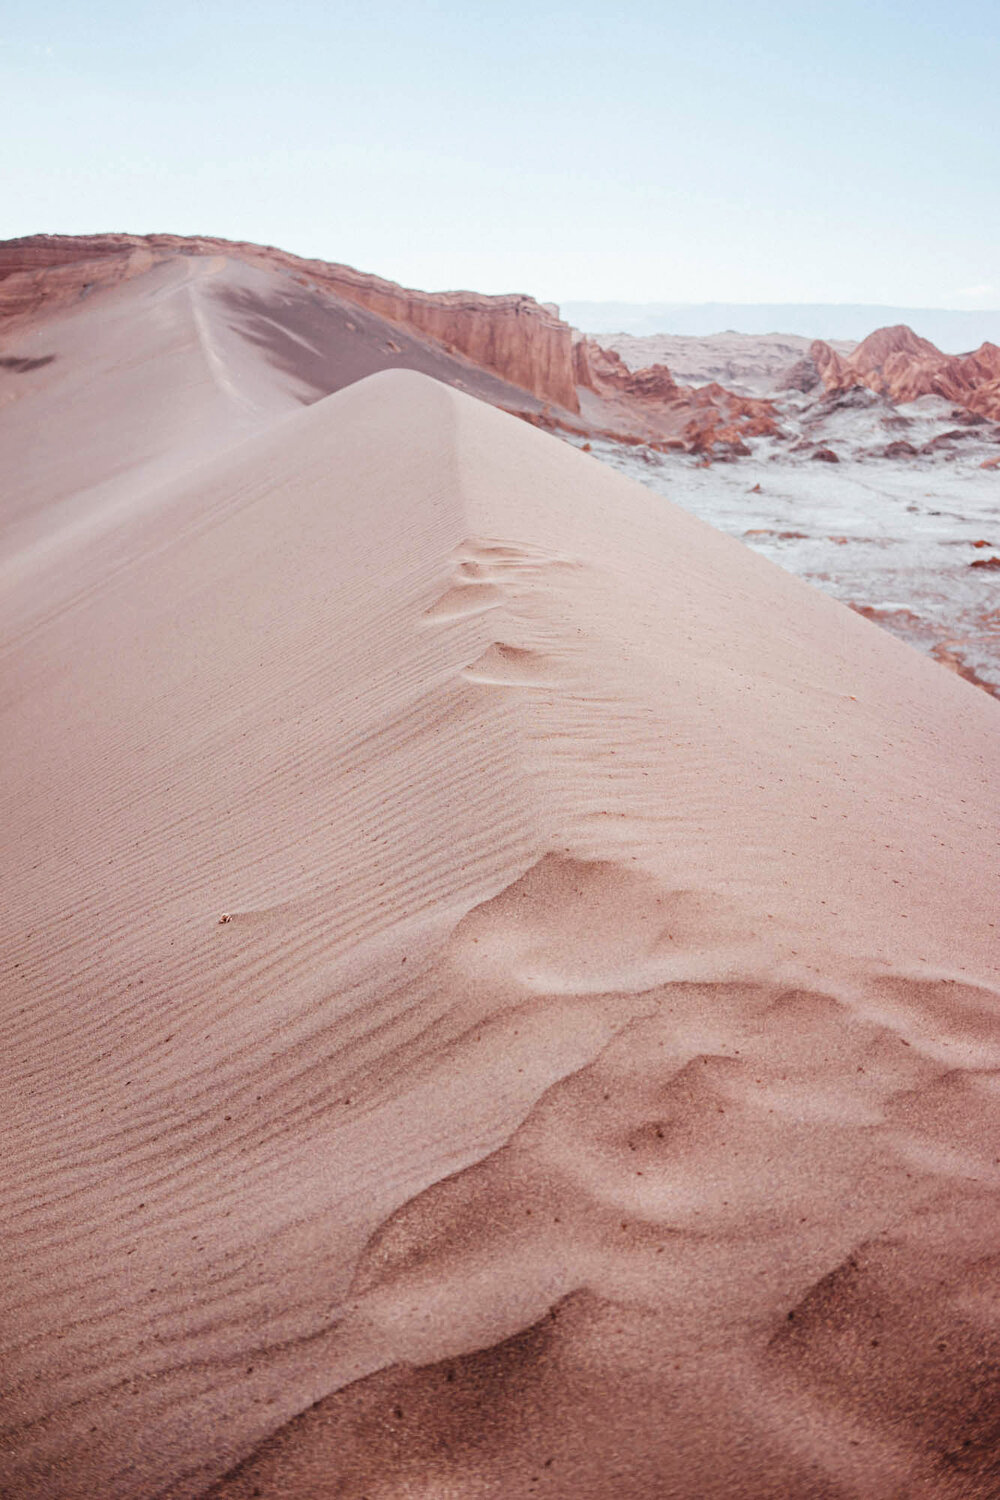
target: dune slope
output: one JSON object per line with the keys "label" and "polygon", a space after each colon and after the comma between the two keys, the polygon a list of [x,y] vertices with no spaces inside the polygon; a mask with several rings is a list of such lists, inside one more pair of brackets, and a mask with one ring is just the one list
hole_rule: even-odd
{"label": "dune slope", "polygon": [[[430,375],[545,428],[699,453],[746,454],[745,438],[776,432],[773,404],[735,394],[714,383],[696,391],[678,385],[662,365],[631,372],[619,358],[561,321],[557,309],[520,294],[485,296],[472,292],[421,293],[343,265],[300,258],[272,247],[201,237],[108,234],[92,236],[40,235],[0,242],[0,407],[12,377],[35,373],[52,351],[40,355],[30,345],[52,316],[85,304],[89,322],[108,296],[133,282],[139,304],[166,279],[183,288],[195,306],[215,372],[220,374],[234,353],[230,334],[237,333],[310,400],[385,368],[410,368]],[[247,361],[235,354],[243,378]]]}
{"label": "dune slope", "polygon": [[996,703],[745,548],[550,437],[417,373],[378,374],[307,408],[277,412],[245,442],[188,463],[120,513],[102,546],[64,547],[47,583],[60,607],[3,614],[3,1061],[9,1128],[0,1177],[5,1258],[1,1485],[18,1496],[550,1496],[943,1497],[997,1494],[1000,1397],[996,1227],[1000,1196],[1000,969],[992,921],[998,869]]}
{"label": "dune slope", "polygon": [[94,285],[66,307],[56,298],[4,328],[0,375],[0,447],[4,479],[0,519],[0,588],[8,597],[7,629],[16,617],[22,630],[62,606],[73,593],[102,579],[103,568],[139,509],[151,513],[178,477],[239,444],[281,417],[383,369],[400,367],[418,370],[505,408],[538,416],[539,400],[374,313],[296,280],[283,269],[247,263],[230,255],[176,255],[108,286]]}

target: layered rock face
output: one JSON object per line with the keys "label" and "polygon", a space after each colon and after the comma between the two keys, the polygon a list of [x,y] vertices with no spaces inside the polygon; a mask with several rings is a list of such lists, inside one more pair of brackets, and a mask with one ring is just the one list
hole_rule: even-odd
{"label": "layered rock face", "polygon": [[897,403],[906,403],[924,395],[939,395],[975,413],[995,420],[1000,419],[1000,346],[986,342],[972,354],[949,356],[904,325],[876,330],[846,357],[819,339],[812,344],[809,354],[827,392],[839,393],[861,384]]}
{"label": "layered rock face", "polygon": [[529,296],[513,295],[488,297],[468,292],[426,293],[409,289],[339,266],[331,280],[339,292],[389,320],[419,331],[452,352],[457,352],[539,397],[575,412],[579,409],[573,374],[571,328]]}
{"label": "layered rock face", "polygon": [[72,302],[96,288],[111,285],[150,269],[155,263],[175,255],[234,256],[253,265],[284,270],[300,280],[355,303],[421,335],[539,397],[574,413],[579,410],[574,378],[571,328],[560,320],[556,311],[522,295],[489,296],[468,292],[427,293],[407,288],[343,265],[303,259],[277,249],[215,239],[111,234],[91,237],[35,236],[0,244],[0,319],[18,318]]}
{"label": "layered rock face", "polygon": [[38,314],[66,306],[97,289],[114,285],[151,269],[157,260],[150,244],[134,236],[108,235],[94,237],[40,236],[0,243],[0,327],[9,330]]}
{"label": "layered rock face", "polygon": [[600,395],[627,396],[641,401],[672,402],[686,394],[674,379],[666,364],[655,364],[633,372],[616,351],[600,346],[596,341],[584,336],[577,339],[573,348],[574,371],[576,383]]}

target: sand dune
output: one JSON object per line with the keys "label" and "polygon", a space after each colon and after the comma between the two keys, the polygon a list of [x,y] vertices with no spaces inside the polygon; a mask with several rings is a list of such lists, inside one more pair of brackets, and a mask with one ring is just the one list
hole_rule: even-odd
{"label": "sand dune", "polygon": [[241,386],[247,375],[247,344],[258,354],[248,373],[259,373],[260,355],[309,401],[385,368],[409,368],[425,373],[553,431],[730,458],[746,453],[745,439],[776,432],[773,403],[751,399],[712,383],[696,391],[680,386],[662,365],[631,372],[620,358],[560,320],[557,308],[521,294],[489,295],[458,291],[431,293],[408,289],[348,266],[297,257],[272,247],[211,238],[158,235],[103,234],[94,236],[38,235],[0,242],[0,342],[11,347],[0,354],[0,406],[9,375],[28,375],[55,356],[31,348],[33,337],[62,309],[85,309],[83,318],[103,341],[102,315],[109,290],[133,284],[126,297],[148,302],[148,288],[178,283],[189,298],[214,375],[225,381],[229,362],[235,358]]}
{"label": "sand dune", "polygon": [[[3,661],[5,962],[2,1013],[8,1125],[3,1167],[3,1487],[16,1496],[563,1497],[956,1497],[1000,1494],[996,1222],[1000,1199],[1000,965],[993,922],[997,873],[998,705],[838,604],[587,456],[422,374],[387,371],[304,408],[272,364],[232,343],[183,344],[181,390],[200,359],[210,406],[149,407],[171,431],[120,415],[124,479],[87,454],[97,407],[35,387],[40,431],[79,435],[88,499],[54,471],[29,494],[8,554]],[[116,345],[106,378],[129,385]]]}
{"label": "sand dune", "polygon": [[141,507],[149,512],[172,481],[270,425],[275,419],[376,372],[393,367],[413,368],[505,408],[536,416],[543,406],[536,398],[353,303],[304,287],[291,276],[221,255],[175,256],[114,287],[91,290],[67,310],[59,303],[6,331],[0,369],[0,449],[4,462],[4,501],[0,514],[0,589],[18,601],[22,626],[62,605],[68,590],[83,586],[81,575],[104,577],[94,554],[121,548],[119,526]]}

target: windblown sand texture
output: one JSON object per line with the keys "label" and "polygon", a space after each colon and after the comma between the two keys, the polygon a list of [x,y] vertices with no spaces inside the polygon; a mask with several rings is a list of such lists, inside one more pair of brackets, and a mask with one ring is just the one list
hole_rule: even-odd
{"label": "windblown sand texture", "polygon": [[169,268],[106,292],[36,335],[51,363],[7,375],[2,601],[3,873],[2,1493],[27,1500],[267,1496],[301,1500],[569,1500],[908,1500],[1000,1496],[1000,970],[996,940],[999,706],[858,616],[586,455],[423,374],[390,370],[307,406],[272,350],[208,316],[199,289]]}

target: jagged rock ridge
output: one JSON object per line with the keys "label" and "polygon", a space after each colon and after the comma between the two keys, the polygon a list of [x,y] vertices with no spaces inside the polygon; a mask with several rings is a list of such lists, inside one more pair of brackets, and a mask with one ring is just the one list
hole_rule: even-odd
{"label": "jagged rock ridge", "polygon": [[846,357],[821,340],[813,341],[809,357],[828,393],[841,393],[861,384],[896,403],[907,403],[925,395],[938,395],[989,419],[1000,420],[1000,346],[986,341],[975,351],[960,355],[947,355],[904,324],[876,330]]}

